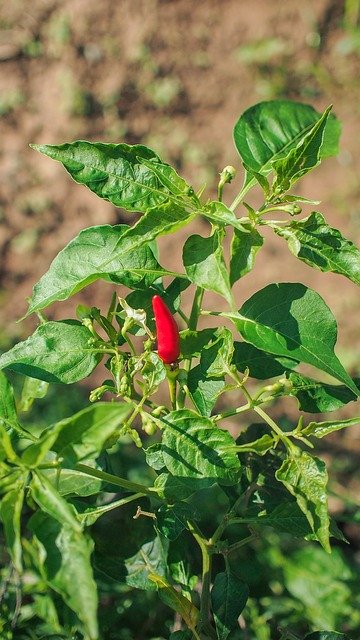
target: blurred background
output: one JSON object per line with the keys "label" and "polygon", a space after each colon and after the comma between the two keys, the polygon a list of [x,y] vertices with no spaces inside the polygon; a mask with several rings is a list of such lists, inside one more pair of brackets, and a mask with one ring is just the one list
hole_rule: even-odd
{"label": "blurred background", "polygon": [[[360,237],[360,0],[259,0],[255,3],[247,0],[79,0],[1,0],[0,5],[0,350],[4,350],[34,330],[36,318],[16,323],[26,310],[26,298],[53,258],[81,229],[97,224],[131,222],[137,218],[105,202],[72,181],[60,165],[28,148],[29,143],[57,144],[78,139],[148,144],[197,189],[206,183],[207,195],[215,199],[219,172],[229,163],[239,170],[233,183],[225,187],[224,202],[229,203],[242,184],[241,164],[232,141],[233,126],[245,109],[262,100],[292,99],[312,104],[319,112],[332,102],[334,111],[343,124],[340,155],[327,161],[296,187],[299,194],[322,201],[318,208],[330,223],[357,244]],[[236,294],[241,305],[250,295],[272,281],[301,281],[318,291],[333,310],[339,324],[338,356],[353,375],[360,375],[359,295],[355,285],[340,276],[316,272],[292,256],[281,239],[266,233],[265,247],[260,253],[253,272],[240,281]],[[322,455],[330,464],[333,476],[331,510],[338,516],[351,543],[351,567],[360,564],[359,503],[359,430],[355,428],[336,433],[322,444]],[[32,420],[54,422],[82,407],[88,394],[68,388],[66,407],[54,387],[33,415]],[[49,318],[74,317],[75,301],[106,308],[113,289],[108,283],[96,283],[68,302],[53,306],[48,313]],[[184,230],[162,241],[162,265],[180,269],[181,249],[188,231]],[[282,563],[271,550],[263,563],[273,571]],[[198,220],[197,232],[206,232],[207,223]],[[348,405],[344,415],[355,416],[354,405]],[[258,639],[262,639],[263,620],[259,618]],[[340,616],[347,615],[342,600],[338,607]],[[340,572],[335,567],[334,584]],[[357,618],[351,628],[360,628]],[[220,309],[220,297],[213,305]],[[323,610],[320,598],[317,611]],[[278,412],[287,410],[286,402]]]}

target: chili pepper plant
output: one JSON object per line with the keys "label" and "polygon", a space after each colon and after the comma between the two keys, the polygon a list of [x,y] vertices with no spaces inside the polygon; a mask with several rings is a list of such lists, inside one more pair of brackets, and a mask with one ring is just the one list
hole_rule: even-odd
{"label": "chili pepper plant", "polygon": [[[327,223],[312,197],[298,195],[297,181],[338,150],[340,124],[329,107],[321,114],[309,105],[284,100],[258,103],[241,114],[233,132],[240,165],[221,170],[216,201],[208,199],[204,185],[191,185],[147,146],[79,141],[56,145],[33,145],[34,149],[59,162],[76,182],[128,212],[128,224],[101,224],[84,229],[63,248],[34,287],[26,316],[37,313],[38,325],[33,334],[0,356],[0,514],[9,558],[2,567],[1,638],[83,638],[89,640],[137,637],[164,637],[173,640],[307,638],[313,640],[343,639],[360,625],[358,617],[339,618],[340,629],[325,627],[291,599],[264,569],[262,593],[273,604],[266,614],[254,581],[264,540],[271,560],[271,539],[291,541],[294,549],[314,549],[322,563],[344,537],[328,510],[326,464],[317,454],[318,442],[332,432],[358,425],[360,417],[342,418],[335,412],[360,397],[358,380],[352,378],[336,355],[337,325],[332,311],[318,293],[300,282],[273,282],[244,300],[240,279],[249,277],[264,242],[263,229],[275,233],[297,259],[316,269],[360,284],[360,250]],[[84,409],[46,426],[29,425],[21,411],[56,384],[56,394],[67,406],[67,386],[86,380],[98,367],[97,382]],[[67,300],[100,278],[110,292],[107,309],[78,304],[72,318],[51,321],[51,304]],[[168,252],[159,250],[157,238],[177,232],[187,226],[187,240],[179,248],[179,273],[170,268]],[[132,636],[122,633],[122,620],[129,606],[142,632]],[[25,375],[22,400],[14,397],[11,381]],[[290,415],[277,421],[277,403],[286,396]],[[227,183],[239,181],[239,191],[232,203],[226,201]],[[135,590],[145,593],[132,605]],[[162,622],[152,627],[158,614]]]}

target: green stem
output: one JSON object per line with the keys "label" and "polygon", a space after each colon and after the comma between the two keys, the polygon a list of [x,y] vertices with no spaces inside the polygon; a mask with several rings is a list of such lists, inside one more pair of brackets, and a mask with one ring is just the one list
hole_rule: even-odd
{"label": "green stem", "polygon": [[[201,312],[201,306],[203,298],[204,292],[203,288],[197,287],[195,293],[191,311],[190,314],[188,324],[188,329],[195,331],[197,326],[199,316]],[[176,403],[178,408],[183,408],[185,403],[186,391],[182,386],[179,391],[178,398]],[[186,358],[184,362],[183,370],[187,373],[191,370],[191,358]]]}
{"label": "green stem", "polygon": [[222,553],[227,556],[250,542],[255,539],[259,537],[257,533],[254,533],[249,536],[245,538],[234,543],[227,548],[223,549]]}
{"label": "green stem", "polygon": [[145,494],[140,492],[113,502],[77,515],[80,521],[85,520],[89,516],[99,516],[105,513],[122,506],[138,499],[145,496]]}
{"label": "green stem", "polygon": [[251,403],[249,402],[239,407],[220,414],[218,414],[212,417],[212,420],[216,422],[225,418],[233,416],[246,411],[252,408]]}
{"label": "green stem", "polygon": [[147,495],[152,495],[158,491],[155,488],[147,487],[143,485],[129,481],[126,479],[120,478],[112,474],[93,468],[81,463],[77,463],[75,466],[75,469],[90,476],[95,477],[106,482],[119,486],[128,491],[137,492]]}
{"label": "green stem", "polygon": [[294,453],[298,451],[298,448],[291,441],[281,429],[274,421],[261,407],[257,406],[253,406],[253,410],[260,416],[262,417],[264,421],[268,424],[286,446],[290,453]]}
{"label": "green stem", "polygon": [[245,177],[243,186],[241,190],[235,198],[231,205],[229,207],[230,210],[234,211],[243,198],[256,182],[257,181],[253,178],[248,182],[246,182],[247,176],[245,173]]}
{"label": "green stem", "polygon": [[199,626],[205,625],[209,622],[210,612],[210,595],[211,581],[212,559],[212,548],[209,542],[201,532],[195,523],[188,521],[188,527],[190,531],[200,547],[202,558],[202,588],[200,602],[200,613]]}

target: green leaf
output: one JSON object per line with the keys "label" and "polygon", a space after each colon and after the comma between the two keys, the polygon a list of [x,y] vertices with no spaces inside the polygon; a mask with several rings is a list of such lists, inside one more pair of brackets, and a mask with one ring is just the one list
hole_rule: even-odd
{"label": "green leaf", "polygon": [[305,616],[314,627],[320,628],[335,628],[346,623],[352,615],[354,610],[353,605],[354,587],[352,583],[355,577],[344,555],[338,548],[333,548],[331,556],[325,553],[319,546],[307,545],[305,547],[298,549],[285,559],[284,572],[284,585],[295,601],[301,603]]}
{"label": "green leaf", "polygon": [[351,640],[351,638],[347,635],[333,631],[316,631],[305,636],[303,640]]}
{"label": "green leaf", "polygon": [[52,427],[58,434],[52,449],[62,456],[65,456],[77,461],[98,456],[109,438],[113,435],[114,432],[120,429],[130,411],[131,407],[127,404],[119,402],[107,403],[109,402],[98,402],[61,421]]}
{"label": "green leaf", "polygon": [[154,539],[142,545],[137,553],[125,561],[125,566],[127,571],[126,580],[126,584],[133,587],[145,590],[154,590],[154,583],[150,580],[149,576],[154,573],[165,577],[167,568],[166,562],[167,552],[167,547],[157,535]]}
{"label": "green leaf", "polygon": [[326,109],[318,120],[291,151],[284,158],[273,161],[273,168],[276,174],[276,177],[272,188],[274,193],[282,193],[286,191],[299,179],[319,164],[321,160],[321,149],[323,142],[325,130],[332,106]]}
{"label": "green leaf", "polygon": [[89,640],[98,640],[97,611],[97,591],[92,572],[90,558],[93,548],[93,542],[87,535],[61,524],[43,513],[37,512],[31,519],[29,523],[30,529],[46,550],[44,564],[48,585],[63,597],[65,602],[76,614],[82,622]]}
{"label": "green leaf", "polygon": [[280,227],[275,224],[271,225],[277,234],[285,239],[291,252],[302,261],[311,266],[324,272],[332,272],[340,274],[348,278],[358,285],[360,284],[360,251],[352,242],[343,237],[341,233],[327,224],[321,213],[315,212],[303,220],[292,220],[289,225]]}
{"label": "green leaf", "polygon": [[[319,382],[296,372],[287,372],[286,377],[291,381],[292,385],[289,395],[296,397],[298,401],[300,410],[312,413],[335,411],[350,402],[357,400],[355,394],[343,385],[331,385]],[[359,386],[358,378],[353,381]]]}
{"label": "green leaf", "polygon": [[231,244],[230,275],[230,280],[231,286],[239,279],[251,271],[254,265],[256,255],[263,244],[263,238],[255,228],[248,224],[243,226],[243,230],[235,229]]}
{"label": "green leaf", "polygon": [[200,363],[203,373],[210,377],[217,378],[222,377],[229,372],[234,350],[233,337],[229,329],[221,327],[215,331],[213,338],[209,344],[204,347],[201,353],[201,358]]}
{"label": "green leaf", "polygon": [[237,445],[234,448],[238,453],[253,452],[261,456],[266,454],[271,449],[275,448],[276,444],[274,437],[269,434],[265,434],[256,440],[245,444]]}
{"label": "green leaf", "polygon": [[352,426],[360,425],[360,416],[353,418],[349,419],[324,421],[325,422],[311,422],[307,425],[301,430],[301,435],[308,436],[313,436],[318,438],[322,438],[333,432],[347,427]]}
{"label": "green leaf", "polygon": [[[243,161],[252,171],[266,175],[272,170],[272,162],[277,159],[285,157],[291,149],[295,147],[319,119],[321,115],[309,105],[284,100],[262,102],[247,109],[237,122],[234,129],[234,137],[235,145]],[[321,159],[338,154],[338,141],[340,133],[340,123],[332,114],[327,121],[321,153]]]}
{"label": "green leaf", "polygon": [[0,505],[0,515],[4,528],[6,543],[13,563],[18,573],[22,574],[22,558],[21,535],[21,514],[24,498],[24,492],[23,481],[18,481],[16,487],[8,492],[2,497]]}
{"label": "green leaf", "polygon": [[301,454],[295,457],[288,457],[283,463],[276,473],[276,479],[284,484],[287,489],[296,499],[298,505],[305,515],[313,531],[326,551],[330,552],[329,535],[329,519],[326,488],[328,479],[325,463],[319,459],[311,456],[308,452],[301,452]]}
{"label": "green leaf", "polygon": [[61,469],[60,474],[57,469],[49,469],[47,470],[43,470],[43,473],[52,485],[56,486],[58,491],[61,496],[72,495],[84,497],[100,493],[103,485],[103,480],[94,477],[90,477],[89,475],[73,469]]}
{"label": "green leaf", "polygon": [[213,484],[213,480],[204,478],[182,477],[176,477],[168,473],[161,473],[156,479],[153,486],[158,490],[158,494],[161,499],[164,499],[168,502],[178,502],[186,499],[198,491],[207,488]]}
{"label": "green leaf", "polygon": [[24,450],[21,457],[21,461],[25,466],[32,467],[37,467],[44,459],[46,455],[52,447],[57,437],[58,432],[57,429],[49,429],[44,432],[39,439]]}
{"label": "green leaf", "polygon": [[238,625],[238,619],[246,604],[249,595],[249,591],[248,587],[238,575],[233,571],[227,568],[227,571],[217,574],[211,591],[211,599],[218,640],[226,640],[229,635]]}
{"label": "green leaf", "polygon": [[187,329],[180,332],[181,344],[181,353],[183,358],[188,358],[197,357],[201,355],[202,350],[212,339],[216,330],[212,328],[207,328],[202,330],[198,331]]}
{"label": "green leaf", "polygon": [[283,356],[312,365],[341,381],[358,396],[360,392],[334,353],[334,348],[337,337],[337,327],[335,318],[319,294],[300,283],[282,283],[269,285],[255,294],[243,305],[238,314],[226,313],[222,314],[231,319],[234,323],[245,341],[249,342],[258,348],[278,356]]}
{"label": "green leaf", "polygon": [[162,601],[168,606],[177,612],[184,620],[187,626],[191,629],[195,629],[199,616],[199,610],[194,606],[190,600],[186,598],[168,583],[166,579],[153,573],[149,574],[149,579],[153,581],[157,586],[159,595]]}
{"label": "green leaf", "polygon": [[262,380],[282,375],[286,371],[293,368],[298,365],[298,362],[289,358],[273,355],[256,348],[251,344],[244,342],[234,342],[234,354],[232,362],[236,367],[238,371],[245,372],[248,368],[250,377]]}
{"label": "green leaf", "polygon": [[0,423],[3,419],[5,422],[5,427],[8,423],[12,424],[17,425],[18,423],[14,394],[12,386],[3,372],[0,371]]}
{"label": "green leaf", "polygon": [[223,202],[212,201],[204,206],[199,213],[208,219],[213,225],[217,225],[224,226],[229,225],[240,231],[244,231],[245,227],[243,223],[238,219],[232,210],[227,207]]}
{"label": "green leaf", "polygon": [[61,497],[59,493],[44,474],[37,470],[33,474],[30,486],[32,496],[35,502],[39,505],[42,510],[54,519],[70,528],[77,533],[81,532],[81,527],[76,517],[76,513],[74,507],[68,503]]}
{"label": "green leaf", "polygon": [[189,185],[177,175],[174,169],[161,161],[159,157],[150,149],[142,145],[95,143],[84,141],[76,141],[59,145],[32,145],[33,148],[55,160],[61,162],[75,181],[86,186],[100,197],[108,200],[117,207],[121,207],[129,211],[140,211],[144,212],[169,200],[173,199],[172,194],[185,196],[192,195]]}
{"label": "green leaf", "polygon": [[183,262],[187,276],[193,283],[202,288],[219,294],[225,298],[230,305],[232,305],[232,297],[228,273],[224,260],[223,249],[220,235],[216,230],[211,237],[204,237],[197,235],[190,236],[185,243],[183,250]]}
{"label": "green leaf", "polygon": [[48,382],[70,384],[85,378],[94,370],[101,358],[88,343],[92,336],[89,330],[75,320],[64,320],[59,322],[53,321],[47,322],[39,326],[33,334],[26,340],[17,344],[11,349],[0,357],[0,369],[10,369],[19,373]]}
{"label": "green leaf", "polygon": [[157,527],[162,535],[163,535],[170,540],[175,540],[181,534],[183,530],[187,528],[187,520],[194,518],[194,510],[188,503],[180,502],[173,505],[162,505],[157,512],[156,516],[157,520]]}
{"label": "green leaf", "polygon": [[214,378],[208,377],[207,373],[203,371],[201,365],[199,364],[188,372],[187,384],[191,398],[196,408],[201,415],[209,417],[214,407],[219,396],[223,391],[225,384],[225,378]]}
{"label": "green leaf", "polygon": [[194,412],[184,409],[169,413],[166,419],[162,419],[164,426],[162,445],[164,461],[167,468],[174,476],[211,479],[224,484],[234,484],[238,481],[241,469],[239,461],[235,453],[228,451],[229,446],[235,443],[229,432],[218,429],[210,419],[200,416]]}
{"label": "green leaf", "polygon": [[35,399],[44,398],[47,393],[49,385],[44,381],[29,377],[26,377],[23,385],[19,407],[19,411],[24,412],[29,411],[32,406]]}
{"label": "green leaf", "polygon": [[131,227],[127,225],[99,225],[82,230],[55,258],[51,264],[49,269],[34,287],[27,315],[44,308],[56,301],[67,299],[98,279],[125,285],[131,288],[147,288],[159,277],[168,273],[160,267],[151,250],[148,246],[134,246],[131,251],[125,249],[124,236]]}

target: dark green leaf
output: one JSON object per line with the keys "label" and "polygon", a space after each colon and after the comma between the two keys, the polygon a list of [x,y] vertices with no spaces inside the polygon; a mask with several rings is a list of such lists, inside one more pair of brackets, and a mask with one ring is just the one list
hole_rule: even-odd
{"label": "dark green leaf", "polygon": [[256,228],[248,224],[243,226],[243,230],[234,229],[234,232],[231,244],[230,275],[230,280],[231,286],[239,279],[251,271],[254,265],[256,255],[263,244],[263,238],[259,233]]}
{"label": "dark green leaf", "polygon": [[225,384],[225,378],[214,378],[208,377],[207,373],[203,371],[201,365],[198,365],[189,371],[187,384],[193,403],[201,415],[209,417],[214,407],[219,396],[223,391]]}
{"label": "dark green leaf", "polygon": [[180,502],[173,505],[162,505],[159,509],[156,515],[157,519],[157,527],[162,535],[163,535],[170,540],[175,540],[187,526],[187,521],[194,518],[194,510],[188,503]]}
{"label": "dark green leaf", "polygon": [[88,458],[97,457],[108,439],[112,436],[114,432],[120,429],[130,411],[129,405],[118,402],[114,403],[98,402],[57,423],[53,428],[57,431],[58,435],[53,447],[54,451],[61,455],[69,456],[78,461]]}
{"label": "dark green leaf", "polygon": [[163,421],[165,427],[162,442],[164,461],[169,471],[175,476],[195,478],[205,478],[225,484],[235,484],[239,479],[241,468],[236,454],[228,451],[229,445],[234,445],[234,440],[228,432],[217,428],[211,420],[200,416],[194,412],[185,409],[171,412]]}
{"label": "dark green leaf", "polygon": [[146,211],[171,199],[171,194],[187,196],[191,193],[189,185],[177,175],[174,169],[161,161],[159,157],[151,150],[142,145],[95,143],[84,141],[76,141],[70,144],[54,145],[32,145],[36,150],[62,163],[75,181],[85,185],[100,197],[110,201],[116,206],[132,211]]}
{"label": "dark green leaf", "polygon": [[248,587],[238,575],[233,571],[229,569],[227,571],[217,574],[211,591],[211,598],[212,606],[216,627],[218,640],[226,640],[232,630],[238,626],[238,619],[246,604],[249,595],[249,591]]}
{"label": "dark green leaf", "polygon": [[161,443],[157,442],[144,449],[146,459],[146,463],[152,468],[157,471],[163,469],[165,466],[163,458]]}
{"label": "dark green leaf", "polygon": [[222,244],[219,233],[215,231],[211,237],[204,237],[197,235],[190,236],[185,243],[183,250],[183,262],[187,276],[193,283],[202,288],[219,294],[225,298],[231,306],[232,302],[232,297],[228,273],[224,259]]}
{"label": "dark green leaf", "polygon": [[146,288],[160,276],[168,273],[160,267],[152,252],[148,246],[134,246],[132,251],[123,251],[125,234],[131,228],[127,225],[102,225],[88,228],[83,230],[56,256],[47,272],[34,287],[27,315],[46,307],[55,301],[65,300],[93,282],[100,279],[134,288],[138,287]]}
{"label": "dark green leaf", "polygon": [[[246,110],[235,125],[234,134],[235,145],[245,164],[253,171],[266,175],[271,171],[273,161],[286,156],[291,149],[295,147],[319,119],[321,115],[309,105],[283,100],[262,102]],[[337,154],[340,129],[340,122],[331,114],[326,126],[323,144],[321,150],[321,159]]]}
{"label": "dark green leaf", "polygon": [[312,365],[339,380],[355,393],[360,396],[360,392],[334,353],[334,348],[337,337],[337,327],[335,318],[321,297],[314,291],[299,283],[282,283],[269,285],[255,294],[245,303],[237,314],[227,313],[223,314],[232,320],[244,339],[258,348],[279,356],[283,356]]}
{"label": "dark green leaf", "polygon": [[330,112],[332,107],[328,107],[317,121],[290,152],[283,158],[276,160],[272,163],[276,176],[273,186],[274,193],[282,193],[287,190],[299,179],[319,164],[321,160],[321,151],[324,135]]}
{"label": "dark green leaf", "polygon": [[93,548],[92,540],[80,531],[76,531],[66,525],[62,527],[60,523],[41,512],[37,512],[30,520],[29,527],[36,537],[45,548],[46,554],[44,564],[48,585],[59,593],[69,607],[73,610],[83,623],[89,640],[98,640],[97,612],[97,595],[96,584],[93,578],[90,559]]}
{"label": "dark green leaf", "polygon": [[333,631],[316,631],[305,636],[303,640],[351,640],[351,638],[347,635]]}
{"label": "dark green leaf", "polygon": [[353,418],[349,419],[324,421],[325,422],[311,422],[307,425],[301,431],[301,435],[308,436],[313,436],[319,438],[321,438],[328,435],[328,434],[350,426],[355,426],[360,425],[360,416]]}
{"label": "dark green leaf", "polygon": [[352,242],[343,237],[341,233],[327,224],[321,213],[313,212],[310,216],[302,220],[293,220],[286,226],[272,225],[276,233],[287,241],[290,251],[302,261],[324,272],[334,272],[345,276],[357,284],[360,284],[360,251]]}
{"label": "dark green leaf", "polygon": [[238,371],[245,372],[248,368],[250,377],[262,380],[282,375],[287,369],[291,369],[298,365],[298,362],[289,358],[273,355],[265,352],[246,342],[234,342],[234,354],[232,362],[236,367]]}
{"label": "dark green leaf", "polygon": [[46,513],[61,524],[66,525],[70,529],[77,533],[81,532],[81,527],[76,517],[76,513],[74,507],[68,503],[60,495],[54,486],[44,474],[37,470],[33,475],[30,487],[32,496],[35,502],[40,506],[41,510]]}
{"label": "dark green leaf", "polygon": [[186,499],[198,491],[213,485],[213,479],[186,477],[177,477],[167,473],[162,473],[155,479],[154,486],[158,491],[159,497],[166,500],[167,502],[172,503],[178,502]]}
{"label": "dark green leaf", "polygon": [[292,382],[292,387],[289,394],[297,398],[300,410],[312,413],[325,412],[333,411],[338,409],[352,401],[358,400],[353,392],[344,385],[331,385],[319,382],[296,372],[290,372],[285,375]]}
{"label": "dark green leaf", "polygon": [[301,452],[298,456],[288,457],[276,473],[277,480],[283,483],[288,490],[296,499],[298,505],[305,515],[313,531],[326,551],[330,552],[329,535],[329,515],[328,511],[326,487],[328,478],[325,463],[306,452]]}
{"label": "dark green leaf", "polygon": [[4,528],[6,542],[13,564],[20,575],[22,571],[22,558],[21,535],[21,514],[24,498],[24,489],[22,481],[18,481],[14,489],[11,490],[2,497],[0,505],[0,515]]}
{"label": "dark green leaf", "polygon": [[88,329],[75,320],[66,320],[58,322],[52,321],[43,324],[26,340],[17,344],[11,349],[0,357],[0,369],[10,369],[28,376],[49,382],[69,384],[81,380],[89,375],[97,365],[101,358],[88,344],[92,335]]}

